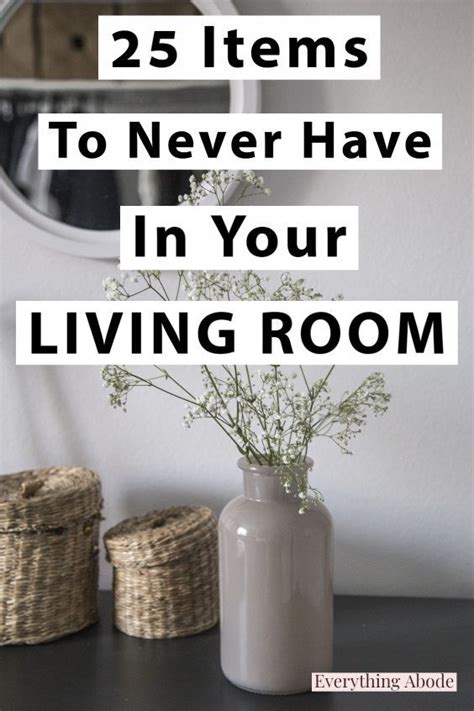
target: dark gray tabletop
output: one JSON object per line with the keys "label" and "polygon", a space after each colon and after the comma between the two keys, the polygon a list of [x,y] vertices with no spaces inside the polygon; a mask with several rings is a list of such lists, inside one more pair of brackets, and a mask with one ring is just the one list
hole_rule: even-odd
{"label": "dark gray tabletop", "polygon": [[304,694],[282,697],[261,696],[235,688],[222,676],[219,666],[219,640],[217,628],[201,635],[177,640],[139,640],[122,634],[111,627],[111,593],[101,593],[101,618],[99,623],[85,631],[52,643],[31,647],[0,647],[0,711],[221,711],[393,711],[472,711],[474,701],[470,684],[470,662],[472,651],[472,603],[467,601],[401,598],[336,597],[335,624],[335,671],[446,671],[458,673],[458,693],[350,693]]}

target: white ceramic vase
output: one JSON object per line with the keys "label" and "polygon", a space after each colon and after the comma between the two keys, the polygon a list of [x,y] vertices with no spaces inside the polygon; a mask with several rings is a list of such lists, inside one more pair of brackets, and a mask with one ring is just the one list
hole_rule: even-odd
{"label": "white ceramic vase", "polygon": [[[322,503],[303,514],[299,514],[299,502],[293,493],[285,491],[274,467],[249,464],[241,459],[239,465],[244,475],[244,495],[231,500],[224,509],[219,520],[220,610],[221,622],[221,664],[224,675],[234,684],[250,691],[267,694],[288,694],[308,691],[311,687],[311,672],[331,671],[333,652],[332,527],[330,514]],[[308,471],[312,463],[309,459],[304,469]]]}

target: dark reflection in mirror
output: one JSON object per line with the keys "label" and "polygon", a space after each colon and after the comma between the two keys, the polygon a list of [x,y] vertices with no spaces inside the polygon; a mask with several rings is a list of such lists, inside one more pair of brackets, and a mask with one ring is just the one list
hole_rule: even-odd
{"label": "dark reflection in mirror", "polygon": [[97,18],[99,14],[194,14],[196,10],[189,0],[157,0],[151,3],[18,2],[2,34],[0,48],[1,83],[0,98],[0,162],[6,174],[15,187],[35,209],[63,223],[93,230],[119,229],[119,205],[163,205],[176,203],[177,195],[187,191],[189,175],[187,171],[101,171],[37,171],[37,114],[41,112],[144,112],[228,112],[230,99],[228,82],[97,82]]}

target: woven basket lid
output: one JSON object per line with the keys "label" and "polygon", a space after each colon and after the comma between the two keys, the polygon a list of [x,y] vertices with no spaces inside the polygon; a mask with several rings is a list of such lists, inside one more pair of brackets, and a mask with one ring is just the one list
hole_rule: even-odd
{"label": "woven basket lid", "polygon": [[102,502],[100,479],[93,471],[78,467],[53,467],[0,476],[0,532],[27,531],[62,528],[78,521],[89,519],[100,514]]}
{"label": "woven basket lid", "polygon": [[180,506],[152,512],[142,516],[127,519],[110,529],[104,536],[109,561],[116,567],[128,566],[135,567],[152,567],[165,564],[190,554],[197,546],[205,544],[211,537],[216,535],[217,520],[214,514],[209,508],[201,506]]}

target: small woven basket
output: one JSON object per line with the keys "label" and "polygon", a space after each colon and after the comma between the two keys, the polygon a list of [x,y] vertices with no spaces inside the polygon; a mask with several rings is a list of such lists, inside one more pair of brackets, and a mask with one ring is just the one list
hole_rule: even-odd
{"label": "small woven basket", "polygon": [[102,502],[100,480],[94,472],[80,468],[51,468],[0,476],[0,645],[31,644],[49,641],[80,630],[97,620],[98,537]]}
{"label": "small woven basket", "polygon": [[127,519],[107,532],[104,537],[108,557],[114,568],[114,623],[117,628],[128,635],[145,638],[165,638],[187,636],[199,633],[215,625],[218,619],[217,521],[212,511],[206,507],[183,506],[169,508],[160,512],[153,512],[141,517]]}

